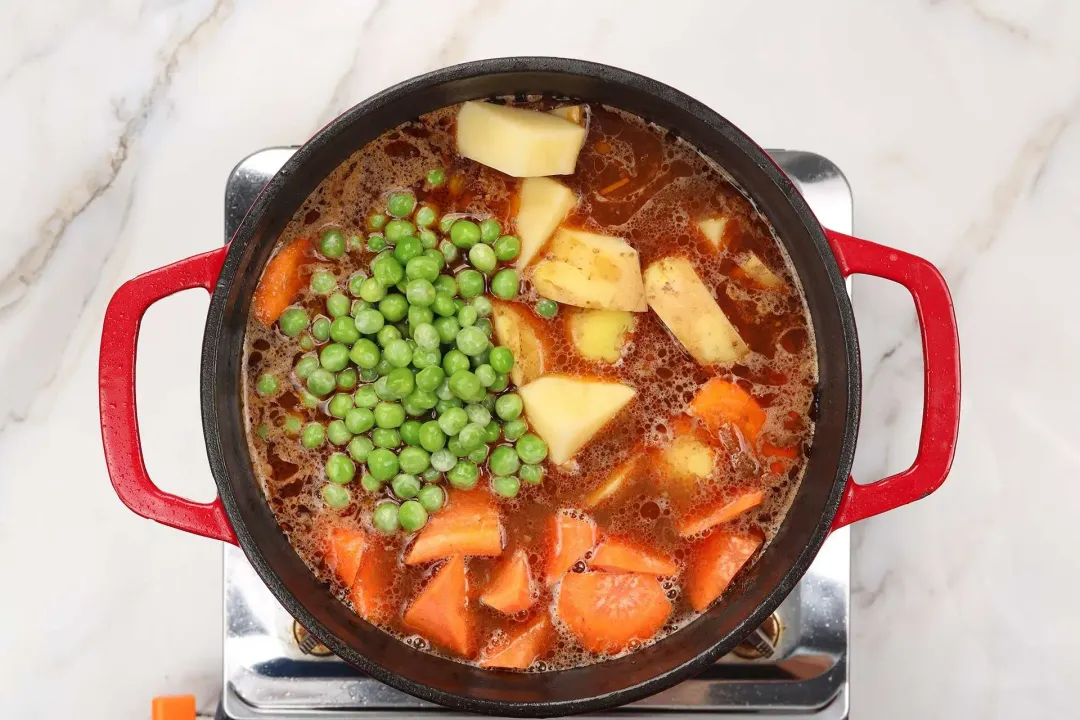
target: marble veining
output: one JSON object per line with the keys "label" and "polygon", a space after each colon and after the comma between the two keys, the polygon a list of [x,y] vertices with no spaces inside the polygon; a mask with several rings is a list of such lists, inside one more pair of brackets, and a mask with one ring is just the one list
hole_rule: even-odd
{"label": "marble veining", "polygon": [[[221,243],[223,180],[236,161],[262,146],[299,143],[354,102],[410,76],[459,61],[513,54],[574,56],[626,67],[679,87],[726,115],[765,145],[820,151],[843,167],[854,189],[857,234],[925,256],[937,264],[951,283],[960,321],[965,393],[960,444],[952,477],[933,498],[854,528],[852,705],[855,718],[1078,717],[1070,689],[1079,670],[1080,625],[1074,611],[1080,560],[1070,551],[1074,509],[1080,504],[1076,361],[1080,206],[1080,5],[1070,0],[786,1],[463,0],[436,4],[419,0],[56,0],[46,3],[12,0],[0,6],[0,128],[7,140],[0,182],[0,567],[4,593],[0,618],[0,718],[143,717],[153,695],[194,691],[207,711],[215,704],[220,662],[220,555],[218,546],[144,521],[122,508],[107,483],[97,423],[97,350],[104,304],[124,279]],[[145,317],[138,368],[141,424],[149,469],[164,488],[203,500],[212,496],[197,403],[199,350],[206,296],[194,290],[159,303]],[[854,473],[866,481],[903,469],[914,458],[921,410],[921,350],[911,302],[903,289],[859,276],[854,290],[865,377],[863,419]]]}

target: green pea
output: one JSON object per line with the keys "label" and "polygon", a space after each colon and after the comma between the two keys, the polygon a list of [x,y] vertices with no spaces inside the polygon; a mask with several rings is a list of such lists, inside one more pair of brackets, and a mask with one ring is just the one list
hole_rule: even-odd
{"label": "green pea", "polygon": [[515,448],[522,461],[529,464],[538,464],[546,458],[548,453],[548,446],[539,436],[529,433],[520,437],[515,444]]}
{"label": "green pea", "polygon": [[479,471],[476,464],[466,460],[459,460],[448,472],[447,477],[450,484],[455,488],[465,490],[472,489],[476,485],[479,475]]}
{"label": "green pea", "polygon": [[396,293],[388,295],[379,302],[378,310],[388,322],[397,322],[401,320],[406,316],[408,308],[408,301],[401,295]]}
{"label": "green pea", "polygon": [[320,342],[324,342],[329,339],[331,324],[330,319],[320,315],[311,323],[311,332],[315,339]]}
{"label": "green pea", "polygon": [[442,358],[440,349],[427,349],[419,347],[413,351],[413,364],[419,371],[431,367],[439,368]]}
{"label": "green pea", "polygon": [[484,387],[490,387],[495,381],[497,377],[497,374],[490,364],[482,364],[476,368],[474,372]]}
{"label": "green pea", "polygon": [[297,394],[299,395],[301,404],[306,408],[310,409],[314,409],[318,407],[320,403],[320,399],[305,388],[301,388]]}
{"label": "green pea", "polygon": [[449,296],[451,300],[457,293],[457,283],[453,276],[448,274],[440,274],[432,281],[438,293],[444,293]]}
{"label": "green pea", "polygon": [[496,258],[500,261],[507,262],[516,259],[520,252],[520,241],[516,236],[510,235],[504,235],[494,242],[493,248]]}
{"label": "green pea", "polygon": [[485,444],[469,452],[466,457],[471,461],[479,465],[481,465],[488,458],[488,448]]}
{"label": "green pea", "polygon": [[325,473],[330,482],[340,485],[346,484],[352,481],[356,468],[355,463],[346,455],[339,452],[334,452],[327,460],[325,466]]}
{"label": "green pea", "polygon": [[353,395],[353,400],[355,407],[373,409],[378,402],[378,397],[373,386],[369,385],[364,385],[356,390]]}
{"label": "green pea", "polygon": [[411,221],[400,219],[393,219],[388,222],[384,230],[384,235],[386,242],[392,245],[398,243],[405,238],[415,236],[416,228]]}
{"label": "green pea", "polygon": [[413,258],[408,261],[406,265],[406,277],[411,280],[423,280],[434,283],[440,276],[438,263],[430,257],[421,255]]}
{"label": "green pea", "polygon": [[408,500],[401,505],[398,509],[398,520],[403,530],[407,532],[415,532],[420,530],[426,525],[428,518],[428,513],[421,503],[415,500]]}
{"label": "green pea", "polygon": [[414,236],[409,236],[401,239],[397,244],[394,251],[394,258],[403,266],[413,259],[423,256],[424,249],[423,244],[419,238]]}
{"label": "green pea", "polygon": [[489,362],[491,366],[496,372],[505,374],[510,372],[514,365],[514,358],[512,353],[509,348],[500,346],[492,349],[489,356]]}
{"label": "green pea", "polygon": [[338,446],[344,446],[352,439],[353,435],[348,429],[343,420],[339,419],[335,419],[328,424],[327,429],[327,437],[331,444]]}
{"label": "green pea", "polygon": [[436,219],[436,211],[431,205],[425,205],[416,210],[415,221],[417,226],[426,228],[434,223]]}
{"label": "green pea", "polygon": [[490,318],[481,317],[476,323],[475,327],[484,333],[485,337],[491,338],[493,331],[493,325]]}
{"label": "green pea", "polygon": [[427,173],[426,180],[427,184],[433,187],[438,187],[445,183],[446,178],[445,171],[439,167],[431,170]]}
{"label": "green pea", "polygon": [[348,506],[351,501],[351,497],[349,491],[345,488],[339,485],[331,484],[325,484],[321,490],[321,495],[325,503],[333,509],[338,510],[343,509]]}
{"label": "green pea", "polygon": [[384,347],[383,354],[386,360],[393,366],[397,368],[404,368],[410,364],[412,360],[412,351],[407,342],[401,339],[391,341]]}
{"label": "green pea", "polygon": [[385,214],[379,213],[368,216],[366,225],[368,230],[375,231],[382,229],[386,225],[388,218]]}
{"label": "green pea", "polygon": [[[382,489],[383,483],[381,483],[368,473],[362,475],[360,483],[364,490],[369,493],[374,493],[378,492]],[[358,439],[354,439],[354,442]]]}
{"label": "green pea", "polygon": [[429,456],[428,452],[418,447],[405,447],[399,454],[399,462],[400,468],[403,472],[417,475],[421,473],[429,467]]}
{"label": "green pea", "polygon": [[488,364],[490,350],[490,346],[485,346],[485,348],[479,353],[470,357],[471,366],[474,370],[482,365]]}
{"label": "green pea", "polygon": [[385,482],[389,480],[398,473],[399,467],[398,457],[393,452],[385,448],[377,447],[370,451],[367,460],[368,471],[375,479],[381,482]]}
{"label": "green pea", "polygon": [[445,378],[435,392],[440,401],[450,401],[453,406],[461,407],[464,405],[456,397],[450,389],[448,379]]}
{"label": "green pea", "polygon": [[443,505],[445,501],[445,491],[437,485],[427,485],[419,491],[416,499],[424,508],[429,513],[433,513],[439,510]]}
{"label": "green pea", "polygon": [[513,447],[504,445],[496,448],[492,453],[490,458],[489,465],[492,474],[497,475],[512,475],[516,473],[520,467],[521,463],[517,454]]}
{"label": "green pea", "polygon": [[339,418],[344,418],[347,412],[353,408],[352,398],[350,394],[338,393],[328,402],[328,412],[331,416]]}
{"label": "green pea", "polygon": [[377,279],[373,277],[365,279],[361,284],[360,291],[360,296],[365,302],[372,303],[378,302],[386,296],[386,286]]}
{"label": "green pea", "polygon": [[485,426],[492,420],[491,413],[481,405],[473,403],[466,406],[465,409],[469,422]]}
{"label": "green pea", "polygon": [[488,391],[480,401],[480,404],[490,413],[494,413],[495,409],[496,396]]}
{"label": "green pea", "polygon": [[447,352],[443,359],[443,369],[447,376],[452,377],[455,373],[468,370],[470,366],[468,358],[461,350],[452,350]]}
{"label": "green pea", "polygon": [[436,416],[440,416],[446,412],[449,408],[463,408],[463,403],[458,397],[453,397],[449,400],[439,399],[435,407]]}
{"label": "green pea", "polygon": [[498,271],[491,280],[491,292],[497,297],[506,300],[512,299],[516,297],[519,291],[519,280],[516,271],[508,268]]}
{"label": "green pea", "polygon": [[496,373],[495,381],[488,387],[488,391],[495,393],[501,392],[507,388],[509,384],[509,376],[505,373]]}
{"label": "green pea", "polygon": [[457,261],[459,254],[458,248],[449,241],[445,240],[439,243],[438,248],[444,259],[447,264]]}
{"label": "green pea", "polygon": [[331,372],[337,372],[344,369],[347,366],[349,358],[349,350],[344,344],[338,343],[332,343],[323,347],[319,356],[320,363],[323,368]]}
{"label": "green pea", "polygon": [[442,317],[434,319],[433,324],[439,335],[441,343],[452,343],[456,341],[457,334],[460,330],[460,325],[455,317]]}
{"label": "green pea", "polygon": [[526,423],[522,420],[516,419],[503,424],[502,432],[507,441],[513,442],[516,441],[526,433],[528,428]]}
{"label": "green pea", "polygon": [[388,246],[383,236],[378,234],[371,234],[367,240],[367,247],[370,252],[378,252],[383,250]]}
{"label": "green pea", "polygon": [[375,422],[375,416],[372,410],[368,408],[349,408],[344,415],[344,420],[346,428],[353,434],[358,434],[366,432],[374,426]]}
{"label": "green pea", "polygon": [[398,516],[398,508],[396,504],[391,501],[384,501],[376,506],[373,512],[372,521],[373,526],[381,533],[389,534],[397,531],[400,526]]}
{"label": "green pea", "polygon": [[344,235],[340,230],[334,229],[330,229],[323,233],[320,239],[319,246],[320,253],[327,258],[339,258],[344,255],[346,247],[346,240]]}
{"label": "green pea", "polygon": [[415,377],[409,369],[405,368],[394,368],[386,377],[386,386],[390,396],[394,399],[400,399],[406,397],[415,390]]}
{"label": "green pea", "polygon": [[421,478],[425,483],[439,483],[442,479],[442,473],[430,467],[422,473]]}
{"label": "green pea", "polygon": [[396,497],[403,500],[415,497],[421,488],[421,483],[415,475],[406,473],[399,473],[391,480],[391,487]]}
{"label": "green pea", "polygon": [[415,389],[406,399],[409,403],[421,411],[414,414],[420,414],[435,407],[438,401],[437,397],[431,392]]}
{"label": "green pea", "polygon": [[426,307],[431,305],[434,301],[437,292],[431,282],[425,279],[410,280],[407,286],[406,295],[410,304]]}
{"label": "green pea", "polygon": [[389,195],[387,203],[387,209],[389,214],[395,217],[402,218],[411,215],[415,208],[416,204],[416,197],[410,192],[396,192]]}
{"label": "green pea", "polygon": [[384,288],[394,286],[404,278],[404,269],[401,263],[392,255],[383,255],[374,261],[372,265],[373,276]]}
{"label": "green pea", "polygon": [[489,444],[494,443],[498,441],[501,433],[501,427],[497,421],[492,420],[485,427],[485,442]]}
{"label": "green pea", "polygon": [[440,270],[444,261],[441,254],[436,249],[437,260],[435,260],[436,255],[428,255],[427,250],[434,250],[439,242],[437,234],[429,228],[425,227],[419,231],[418,236],[425,251],[425,257],[431,257],[436,263],[436,265]]}
{"label": "green pea", "polygon": [[496,415],[501,419],[505,421],[509,421],[517,419],[521,415],[523,408],[523,404],[520,396],[515,393],[509,393],[500,396],[496,401],[495,406]]}
{"label": "green pea", "polygon": [[381,428],[397,428],[401,426],[405,419],[405,412],[400,404],[394,403],[380,402],[374,410],[374,416],[376,425]]}
{"label": "green pea", "polygon": [[330,337],[336,342],[351,345],[359,339],[360,333],[356,326],[354,319],[348,315],[343,315],[334,319],[330,328]]}
{"label": "green pea", "polygon": [[358,331],[365,335],[371,335],[375,334],[385,326],[385,318],[379,310],[373,309],[368,309],[360,312],[355,319],[355,325]]}
{"label": "green pea", "polygon": [[555,301],[548,299],[543,299],[536,303],[535,309],[536,313],[542,318],[549,319],[555,317],[558,311],[558,305]]}
{"label": "green pea", "polygon": [[438,422],[432,420],[424,423],[419,427],[418,438],[420,446],[429,452],[435,452],[445,448],[446,436]]}
{"label": "green pea", "polygon": [[356,386],[358,382],[358,374],[356,368],[351,367],[348,367],[337,373],[336,378],[337,389],[345,391],[352,391]]}
{"label": "green pea", "polygon": [[418,372],[415,377],[416,388],[429,392],[435,392],[443,382],[445,374],[441,367],[431,366],[423,369]]}
{"label": "green pea", "polygon": [[485,433],[484,426],[474,423],[469,423],[458,433],[458,439],[462,446],[462,448],[468,452],[475,450],[484,444]]}
{"label": "green pea", "polygon": [[[463,327],[458,333],[455,339],[457,349],[467,356],[474,357],[479,355],[488,349],[489,341],[482,331],[475,327]],[[465,308],[461,311],[469,310],[471,308]]]}
{"label": "green pea", "polygon": [[421,424],[418,420],[405,420],[398,429],[403,441],[406,445],[415,446],[419,446],[419,432]]}
{"label": "green pea", "polygon": [[368,369],[374,369],[380,360],[380,352],[376,344],[367,338],[364,338],[357,341],[350,350],[348,356],[351,361],[361,368]]}
{"label": "green pea", "polygon": [[463,249],[468,249],[474,246],[480,241],[481,235],[480,227],[474,222],[466,219],[459,219],[454,222],[450,229],[450,238],[454,245]]}
{"label": "green pea", "polygon": [[544,471],[541,465],[526,464],[521,467],[519,473],[520,479],[530,484],[538,484],[542,483]]}
{"label": "green pea", "polygon": [[316,449],[320,447],[325,443],[326,437],[326,431],[322,424],[315,422],[310,422],[304,425],[301,435],[301,443],[305,448],[312,449]]}
{"label": "green pea", "polygon": [[270,429],[268,425],[264,423],[260,423],[256,430],[257,435],[263,440],[267,440],[269,436]]}
{"label": "green pea", "polygon": [[494,243],[498,238],[502,230],[501,225],[497,219],[493,218],[489,218],[482,221],[479,226],[480,232],[480,238],[482,242],[489,244]]}
{"label": "green pea", "polygon": [[478,394],[483,393],[484,389],[478,378],[471,372],[467,370],[459,370],[450,375],[449,386],[456,396],[467,402],[475,398]]}
{"label": "green pea", "polygon": [[458,463],[457,459],[453,453],[446,449],[440,449],[433,452],[430,458],[431,467],[440,472],[446,472],[453,468]]}
{"label": "green pea", "polygon": [[356,462],[361,463],[366,462],[374,446],[371,440],[364,436],[357,436],[352,438],[348,444],[347,449],[349,454]]}
{"label": "green pea", "polygon": [[308,314],[304,309],[297,307],[291,307],[283,311],[279,319],[279,326],[283,334],[290,337],[294,337],[298,335],[307,328],[309,321]]}
{"label": "green pea", "polygon": [[470,327],[475,324],[478,318],[478,314],[475,308],[470,305],[465,305],[458,310],[457,317],[459,325],[463,328]]}
{"label": "green pea", "polygon": [[258,379],[256,386],[257,391],[260,395],[265,396],[273,395],[277,393],[279,389],[279,382],[276,376],[270,373],[263,373]]}
{"label": "green pea", "polygon": [[503,497],[510,498],[516,497],[520,490],[520,482],[518,478],[514,476],[498,476],[492,478],[491,485],[493,492]]}
{"label": "green pea", "polygon": [[388,385],[388,376],[381,376],[374,382],[373,386],[377,395],[380,400],[394,400],[399,399],[393,391],[392,392]]}
{"label": "green pea", "polygon": [[313,350],[315,346],[315,342],[312,336],[309,333],[305,332],[299,336],[299,346],[301,350],[307,352]]}
{"label": "green pea", "polygon": [[383,428],[376,428],[372,430],[371,435],[373,442],[377,447],[384,448],[398,448],[401,444],[401,440],[399,431],[395,429]]}
{"label": "green pea", "polygon": [[497,262],[497,258],[494,250],[489,245],[479,244],[472,247],[469,251],[469,261],[472,266],[483,273],[488,273],[495,269]]}
{"label": "green pea", "polygon": [[290,437],[296,437],[300,435],[303,423],[302,419],[298,415],[290,413],[285,418],[283,424],[283,430],[286,435]]}
{"label": "green pea", "polygon": [[306,381],[306,388],[313,394],[317,396],[325,396],[332,392],[336,387],[336,379],[330,370],[323,368],[318,368],[310,373]]}
{"label": "green pea", "polygon": [[471,269],[467,269],[460,272],[457,276],[456,280],[458,284],[459,292],[462,298],[469,299],[481,295],[484,291],[484,276],[478,271]]}
{"label": "green pea", "polygon": [[438,419],[438,424],[441,430],[448,436],[456,436],[468,424],[468,415],[462,408],[448,408]]}
{"label": "green pea", "polygon": [[451,451],[456,458],[463,458],[467,457],[470,451],[465,449],[460,442],[459,438],[455,436],[449,439],[447,445],[447,449]]}
{"label": "green pea", "polygon": [[[433,312],[430,307],[418,304],[414,304],[409,307],[408,324],[411,329],[426,323],[431,324],[434,320]],[[417,282],[427,282],[425,281],[414,281]]]}
{"label": "green pea", "polygon": [[333,274],[324,270],[316,270],[311,276],[309,283],[310,290],[317,295],[323,296],[328,295],[333,292],[336,286],[336,280]]}
{"label": "green pea", "polygon": [[439,334],[432,324],[428,323],[421,323],[414,328],[412,332],[413,338],[420,348],[431,350],[439,348],[440,342]]}
{"label": "green pea", "polygon": [[476,312],[478,316],[482,318],[490,316],[493,311],[493,303],[485,296],[481,295],[474,298],[470,301],[470,304]]}
{"label": "green pea", "polygon": [[366,278],[366,274],[361,271],[357,271],[350,275],[346,283],[346,286],[349,294],[355,297],[359,297],[362,284]]}

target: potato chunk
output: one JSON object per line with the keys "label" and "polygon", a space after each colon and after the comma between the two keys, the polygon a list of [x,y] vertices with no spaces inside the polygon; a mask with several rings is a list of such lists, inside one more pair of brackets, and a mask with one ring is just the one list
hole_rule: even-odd
{"label": "potato chunk", "polygon": [[552,114],[580,125],[583,121],[584,115],[583,110],[583,106],[579,105],[565,106],[553,109],[549,111]]}
{"label": "potato chunk", "polygon": [[752,252],[748,252],[744,257],[740,258],[738,264],[741,269],[751,281],[765,288],[773,289],[779,287],[783,284],[782,280],[765,265],[756,254]]}
{"label": "potato chunk", "polygon": [[552,240],[548,258],[537,264],[532,279],[533,285],[539,294],[562,303],[580,307],[645,312],[648,308],[645,292],[642,282],[638,253],[624,239],[560,227]]}
{"label": "potato chunk", "polygon": [[494,331],[499,345],[507,347],[513,354],[515,361],[510,373],[511,379],[515,385],[521,386],[531,382],[543,374],[546,367],[546,352],[545,345],[525,315],[523,310],[511,303],[497,302],[493,304],[492,318]]}
{"label": "potato chunk", "polygon": [[726,240],[724,236],[728,221],[728,217],[720,216],[702,220],[697,223],[698,227],[703,234],[717,250],[723,249],[726,245]]}
{"label": "potato chunk", "polygon": [[698,362],[704,365],[734,362],[748,353],[749,349],[700,279],[689,261],[683,258],[669,257],[653,263],[645,270],[645,286],[649,304],[675,336]]}
{"label": "potato chunk", "polygon": [[572,174],[586,134],[586,129],[575,123],[552,114],[482,102],[470,101],[463,104],[457,115],[457,146],[459,154],[514,177],[529,177]]}
{"label": "potato chunk", "polygon": [[545,177],[525,178],[522,183],[519,208],[515,221],[516,230],[521,242],[520,253],[515,263],[516,267],[521,268],[527,266],[577,202],[576,194],[564,185],[550,178]]}
{"label": "potato chunk", "polygon": [[548,443],[550,460],[557,465],[567,462],[635,397],[636,391],[630,386],[615,382],[551,375],[539,378],[519,389],[530,426]]}
{"label": "potato chunk", "polygon": [[571,337],[578,352],[586,359],[611,363],[617,362],[621,356],[621,351],[635,324],[634,314],[626,311],[618,310],[583,309],[574,312],[568,318]]}

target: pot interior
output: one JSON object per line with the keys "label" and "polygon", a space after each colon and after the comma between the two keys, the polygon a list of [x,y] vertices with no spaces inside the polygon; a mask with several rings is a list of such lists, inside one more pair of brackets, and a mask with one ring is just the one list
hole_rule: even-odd
{"label": "pot interior", "polygon": [[[342,658],[388,684],[424,698],[464,709],[512,715],[550,715],[595,710],[627,702],[663,689],[696,672],[732,648],[771,613],[802,576],[826,536],[850,468],[858,417],[859,377],[854,324],[844,285],[818,222],[794,187],[762,150],[735,127],[698,102],[656,81],[605,66],[551,58],[510,58],[459,65],[416,78],[370,98],[332,122],[297,152],[261,194],[235,236],[210,307],[204,343],[202,386],[203,420],[212,472],[241,545],[257,571],[286,609]],[[615,106],[676,132],[724,168],[771,222],[803,284],[816,336],[820,383],[815,436],[806,474],[786,519],[761,559],[725,594],[725,600],[684,629],[633,655],[587,667],[542,674],[491,672],[416,651],[359,618],[335,599],[305,566],[278,527],[254,475],[245,443],[240,384],[244,334],[250,299],[278,236],[301,203],[323,178],[353,152],[388,129],[432,110],[467,100],[501,95],[542,93]]]}

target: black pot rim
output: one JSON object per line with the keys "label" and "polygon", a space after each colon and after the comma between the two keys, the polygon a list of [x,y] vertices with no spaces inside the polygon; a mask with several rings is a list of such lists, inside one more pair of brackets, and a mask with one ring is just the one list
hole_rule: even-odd
{"label": "black pot rim", "polygon": [[539,72],[593,77],[646,92],[690,112],[739,147],[775,185],[800,218],[820,258],[837,303],[847,364],[847,417],[839,461],[826,508],[804,548],[786,574],[754,612],[745,617],[734,632],[685,664],[619,691],[577,700],[510,703],[445,692],[389,671],[372,658],[347,645],[305,608],[270,566],[250,529],[245,524],[229,478],[213,389],[228,292],[237,278],[244,242],[232,242],[210,302],[203,343],[201,402],[208,457],[221,499],[240,546],[261,578],[286,610],[340,658],[387,685],[420,698],[459,710],[511,716],[540,717],[598,711],[636,701],[672,686],[704,670],[761,624],[793,589],[809,567],[829,533],[843,493],[853,458],[859,415],[860,384],[858,344],[853,312],[841,273],[818,220],[791,181],[760,146],[719,114],[678,90],[644,76],[614,67],[580,60],[552,57],[506,57],[463,63],[411,78],[368,98],[337,117],[297,150],[259,195],[232,240],[252,237],[257,220],[273,206],[287,179],[339,131],[389,101],[444,82],[504,73]]}

